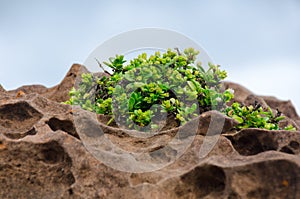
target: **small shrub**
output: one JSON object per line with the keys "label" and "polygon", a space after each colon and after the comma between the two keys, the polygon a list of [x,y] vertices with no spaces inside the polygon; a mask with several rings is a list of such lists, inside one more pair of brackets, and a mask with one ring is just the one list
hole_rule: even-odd
{"label": "small shrub", "polygon": [[[177,122],[178,126],[187,122],[204,112],[211,110],[217,110],[236,120],[240,123],[235,127],[237,130],[245,128],[262,128],[270,130],[280,130],[278,122],[284,119],[279,111],[274,115],[271,109],[265,110],[258,104],[247,106],[243,106],[235,102],[229,107],[225,104],[230,101],[234,96],[232,89],[222,90],[221,85],[221,81],[227,77],[226,71],[220,70],[220,66],[209,63],[209,67],[206,71],[199,63],[194,63],[199,52],[190,47],[182,53],[177,49],[173,50],[169,49],[164,53],[156,52],[148,57],[146,53],[141,54],[127,63],[123,55],[118,55],[103,63],[113,70],[112,75],[104,69],[99,61],[98,64],[108,75],[100,78],[94,77],[91,73],[82,74],[82,80],[77,89],[73,88],[69,91],[70,99],[64,103],[72,105],[79,105],[84,109],[89,111],[112,116],[108,126],[114,119],[120,124],[131,129],[137,129],[147,127],[148,130],[157,129],[164,115],[172,116]],[[288,125],[284,130],[296,130],[292,125]],[[154,116],[159,116],[156,120]]]}
{"label": "small shrub", "polygon": [[[264,110],[261,105],[256,102],[255,103],[253,107],[253,105],[247,106],[242,105],[236,102],[234,102],[231,106],[226,108],[226,115],[234,119],[240,123],[234,128],[238,129],[253,128],[260,128],[270,130],[281,130],[279,127],[279,122],[285,118],[286,117],[282,116],[281,112],[277,110],[277,112],[275,115],[273,112],[268,106],[268,110]],[[288,125],[288,126],[283,129],[285,130],[296,130],[292,125]]]}
{"label": "small shrub", "polygon": [[[200,63],[196,64],[195,61],[199,52],[190,48],[181,53],[177,50],[170,49],[164,53],[157,52],[149,57],[144,53],[127,63],[124,59],[124,55],[118,55],[114,58],[110,58],[108,62],[103,62],[114,71],[109,77],[103,76],[101,79],[93,78],[92,74],[83,74],[81,82],[78,89],[72,89],[70,92],[70,100],[65,103],[75,105],[79,105],[84,109],[95,112],[99,114],[114,115],[120,116],[114,119],[125,123],[129,128],[133,128],[147,126],[155,115],[165,113],[173,116],[178,123],[184,124],[203,112],[215,109],[222,111],[226,108],[225,104],[233,98],[233,94],[231,89],[221,91],[221,81],[227,77],[226,71],[220,69],[218,65],[209,64],[208,70],[205,70]],[[95,99],[91,99],[93,89],[95,89]],[[155,128],[155,124],[150,128]],[[100,63],[100,67],[103,68]],[[95,86],[93,82],[96,82]]]}

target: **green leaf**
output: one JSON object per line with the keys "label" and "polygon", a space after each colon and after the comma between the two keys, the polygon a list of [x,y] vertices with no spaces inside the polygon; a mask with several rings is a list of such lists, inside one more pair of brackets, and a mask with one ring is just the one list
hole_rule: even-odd
{"label": "green leaf", "polygon": [[286,118],[284,117],[286,116],[280,116],[276,118],[275,121],[279,122],[280,121]]}
{"label": "green leaf", "polygon": [[145,84],[141,82],[134,82],[134,87],[136,88],[143,87]]}
{"label": "green leaf", "polygon": [[128,105],[129,110],[133,110],[135,104],[135,100],[132,96],[129,100]]}
{"label": "green leaf", "polygon": [[238,123],[239,121],[239,124],[243,123],[244,121],[242,118],[236,115],[233,115],[232,118],[236,120]]}
{"label": "green leaf", "polygon": [[132,82],[135,81],[133,77],[132,77],[130,73],[129,74],[128,72],[124,74],[124,78],[127,80]]}
{"label": "green leaf", "polygon": [[196,88],[194,84],[195,83],[190,82],[192,81],[187,81],[187,83],[189,86],[193,91],[197,89]]}
{"label": "green leaf", "polygon": [[293,125],[289,124],[288,126],[284,128],[284,130],[291,131],[296,131],[296,129]]}

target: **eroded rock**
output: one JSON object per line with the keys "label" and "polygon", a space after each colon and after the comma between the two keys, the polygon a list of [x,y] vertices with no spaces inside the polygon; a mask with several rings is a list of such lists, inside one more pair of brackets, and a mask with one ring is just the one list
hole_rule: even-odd
{"label": "eroded rock", "polygon": [[11,138],[16,139],[24,137],[28,135],[32,135],[36,134],[36,132],[34,126],[43,116],[41,113],[31,106],[26,102],[22,101],[24,102],[20,102],[2,105],[0,107],[0,131],[5,135]]}
{"label": "eroded rock", "polygon": [[[231,141],[235,149],[242,155],[255,155],[263,152],[272,150],[279,151],[291,154],[299,154],[300,150],[298,146],[300,142],[300,133],[297,131],[283,131],[285,130],[277,131],[271,131],[260,129],[244,129],[236,134],[227,136]],[[291,147],[291,145],[294,146],[295,147]]]}
{"label": "eroded rock", "polygon": [[[71,87],[76,86],[76,80],[86,69],[80,65],[73,65],[63,81],[52,89],[37,85],[21,87],[13,91],[6,91],[0,86],[0,185],[1,189],[0,198],[139,198],[175,198],[296,198],[300,198],[300,131],[270,131],[258,129],[247,129],[234,133],[231,129],[237,122],[216,111],[211,111],[204,113],[194,120],[179,128],[166,128],[157,133],[135,132],[106,125],[109,118],[93,114],[78,108],[59,103],[68,99],[68,93]],[[147,153],[147,156],[137,156],[128,167],[139,167],[138,160],[144,161],[150,165],[154,162],[158,164],[172,162],[157,170],[139,173],[117,170],[110,166],[101,157],[92,153],[88,147],[85,139],[89,139],[94,146],[104,146],[99,140],[105,137],[112,144],[105,148],[108,152]],[[292,104],[288,101],[281,101],[274,98],[257,96],[247,89],[237,84],[228,82],[224,85],[235,90],[235,100],[242,103],[251,103],[255,100],[274,109],[278,108],[289,118],[289,122],[298,122],[299,118]],[[111,161],[118,166],[120,161],[116,158]],[[188,143],[187,148],[182,148],[182,143]],[[191,142],[182,142],[186,140]]]}

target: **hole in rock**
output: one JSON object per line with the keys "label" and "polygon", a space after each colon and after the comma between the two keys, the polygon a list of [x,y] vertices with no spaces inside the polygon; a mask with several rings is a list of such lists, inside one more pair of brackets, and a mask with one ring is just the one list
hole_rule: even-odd
{"label": "hole in rock", "polygon": [[44,143],[36,143],[21,140],[10,145],[9,146],[9,150],[0,150],[0,160],[6,164],[0,165],[0,187],[3,187],[0,193],[0,198],[20,198],[20,196],[27,196],[27,198],[45,198],[46,195],[49,198],[57,198],[59,193],[63,193],[69,189],[71,185],[75,183],[75,178],[71,170],[72,166],[72,160],[69,155],[59,143],[55,140]]}
{"label": "hole in rock", "polygon": [[238,153],[245,156],[254,155],[258,154],[259,153],[272,150],[277,150],[278,148],[278,143],[266,134],[267,135],[260,134],[256,134],[252,132],[246,132],[236,137],[228,137],[232,143],[234,148],[236,149]]}
{"label": "hole in rock", "polygon": [[289,144],[290,147],[296,150],[299,149],[300,146],[298,142],[294,141],[291,141]]}
{"label": "hole in rock", "polygon": [[66,162],[64,161],[71,163],[71,160],[67,153],[65,151],[63,147],[59,145],[60,144],[55,141],[53,141],[42,145],[41,154],[41,160],[45,162],[46,163],[53,164],[61,162]]}
{"label": "hole in rock", "polygon": [[177,196],[178,194],[180,198],[186,195],[192,196],[196,198],[201,198],[208,195],[212,193],[220,192],[224,191],[226,178],[225,174],[222,168],[216,166],[210,165],[204,165],[206,166],[201,166],[197,167],[181,177],[181,182],[182,180],[183,185],[180,185],[181,187],[177,189]]}
{"label": "hole in rock", "polygon": [[280,152],[282,152],[290,154],[296,154],[292,151],[294,150],[292,150],[287,146],[285,146],[281,148]]}
{"label": "hole in rock", "polygon": [[237,167],[230,168],[231,171],[230,184],[229,186],[239,195],[244,196],[244,198],[254,199],[259,198],[297,198],[299,187],[298,178],[299,180],[299,166],[295,163],[289,160],[271,160],[267,158],[261,162],[244,165]]}
{"label": "hole in rock", "polygon": [[42,118],[43,115],[26,102],[17,102],[19,103],[11,104],[7,104],[0,107],[0,126],[4,127],[4,128],[13,130],[14,131],[18,130],[17,131],[29,129]]}
{"label": "hole in rock", "polygon": [[69,190],[68,188],[69,195],[73,195],[73,189],[71,187]]}
{"label": "hole in rock", "polygon": [[5,136],[11,139],[20,139],[25,137],[29,135],[36,135],[37,132],[35,128],[34,127],[28,131],[24,133],[15,133],[17,132],[4,133]]}
{"label": "hole in rock", "polygon": [[74,126],[73,122],[69,120],[60,120],[56,118],[51,118],[50,120],[46,122],[53,131],[61,130],[68,133],[69,134],[79,139],[79,137]]}

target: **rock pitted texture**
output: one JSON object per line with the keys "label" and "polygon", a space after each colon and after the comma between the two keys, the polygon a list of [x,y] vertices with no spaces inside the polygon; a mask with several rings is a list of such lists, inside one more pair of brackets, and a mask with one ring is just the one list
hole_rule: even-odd
{"label": "rock pitted texture", "polygon": [[[156,171],[144,173],[132,173],[119,171],[109,167],[89,153],[83,144],[74,121],[74,110],[70,106],[59,103],[68,100],[68,91],[74,86],[76,77],[87,70],[82,66],[75,63],[60,84],[52,88],[48,88],[39,85],[27,86],[11,91],[6,91],[0,86],[0,198],[128,198],[132,199],[145,198],[196,198],[296,198],[300,198],[300,132],[278,131],[270,131],[255,129],[246,129],[234,134],[229,131],[236,121],[213,111],[202,114],[198,119],[188,124],[186,128],[196,127],[196,135],[188,149],[173,164]],[[129,151],[138,151],[142,149],[151,152],[164,146],[180,129],[176,128],[148,138],[133,138],[126,130],[105,126],[104,119],[100,117],[99,122],[104,134],[115,144]],[[281,101],[275,98],[255,96],[252,92],[237,84],[226,82],[225,86],[235,89],[236,101],[248,103],[255,99],[274,109],[278,108],[297,126],[300,120],[293,106],[290,101]],[[211,129],[216,130],[219,120],[224,121],[222,133],[213,149],[204,157],[198,156],[211,119],[216,126]],[[172,149],[162,155],[168,156]],[[89,136],[94,136],[91,127]],[[81,115],[88,114],[82,110]]]}

